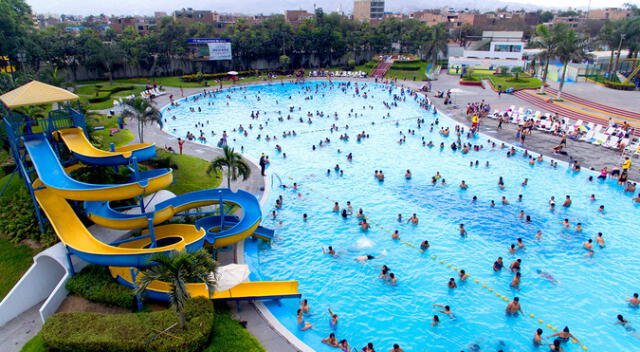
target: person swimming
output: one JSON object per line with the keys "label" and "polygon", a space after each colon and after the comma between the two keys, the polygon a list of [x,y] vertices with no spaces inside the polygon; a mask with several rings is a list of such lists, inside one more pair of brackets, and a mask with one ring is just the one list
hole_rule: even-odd
{"label": "person swimming", "polygon": [[366,260],[371,260],[380,258],[384,256],[384,255],[375,256],[368,254],[364,255],[362,255],[355,258],[355,260],[360,262],[362,263],[368,261]]}
{"label": "person swimming", "polygon": [[547,280],[556,285],[558,284],[558,281],[550,274],[546,272],[539,269],[536,269],[536,273],[541,277]]}

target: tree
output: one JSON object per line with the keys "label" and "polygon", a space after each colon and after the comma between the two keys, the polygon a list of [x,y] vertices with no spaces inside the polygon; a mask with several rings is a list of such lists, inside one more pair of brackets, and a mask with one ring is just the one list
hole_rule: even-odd
{"label": "tree", "polygon": [[610,52],[610,57],[607,70],[607,77],[611,78],[611,74],[613,67],[613,62],[614,54],[621,40],[621,22],[611,22],[607,21],[600,30],[597,38],[598,42],[605,44],[609,48]]}
{"label": "tree", "polygon": [[588,53],[588,40],[584,35],[577,33],[574,29],[570,29],[560,38],[560,42],[556,53],[558,58],[562,64],[562,72],[557,98],[560,99],[566,76],[567,65],[571,62],[580,62],[592,58],[592,55]]}
{"label": "tree", "polygon": [[518,82],[519,80],[519,73],[520,75],[523,71],[523,68],[519,66],[515,66],[511,68],[511,72],[513,73],[515,77],[514,82]]}
{"label": "tree", "polygon": [[144,143],[144,128],[146,124],[150,122],[153,123],[155,122],[160,124],[162,123],[161,114],[158,109],[151,104],[149,100],[139,97],[138,97],[124,101],[122,115],[123,118],[133,118],[137,120],[137,130],[139,139],[141,143]]}
{"label": "tree", "polygon": [[242,175],[243,180],[247,180],[251,174],[251,170],[249,166],[239,153],[236,153],[233,148],[225,146],[223,148],[223,155],[213,160],[208,166],[207,173],[210,175],[214,173],[221,172],[226,168],[227,174],[227,188],[231,188],[231,180],[236,181]]}
{"label": "tree", "polygon": [[447,54],[448,46],[447,47],[448,36],[447,32],[445,28],[442,24],[437,24],[431,28],[426,41],[424,49],[425,57],[431,57],[434,66],[437,65],[438,54],[441,53],[445,55]]}
{"label": "tree", "polygon": [[190,297],[186,284],[190,282],[198,281],[204,283],[208,289],[209,297],[213,295],[216,283],[216,277],[217,263],[206,250],[202,249],[192,253],[184,251],[174,251],[170,255],[160,254],[155,254],[149,259],[149,263],[153,265],[141,270],[141,274],[139,277],[135,290],[136,295],[142,294],[147,287],[154,281],[159,281],[168,283],[170,288],[169,294],[171,306],[174,306],[180,317],[180,328],[185,329],[185,320],[184,307],[187,301]]}
{"label": "tree", "polygon": [[539,17],[539,21],[542,23],[546,23],[551,21],[552,20],[554,16],[552,12],[547,10],[540,13]]}
{"label": "tree", "polygon": [[280,57],[279,55],[279,62],[282,69],[287,69],[290,63],[290,59],[289,56],[285,55],[281,55]]}
{"label": "tree", "polygon": [[543,49],[538,55],[538,56],[544,63],[542,70],[542,82],[540,90],[543,92],[546,84],[550,60],[556,56],[556,52],[560,44],[560,40],[568,29],[567,25],[563,23],[559,23],[554,26],[551,31],[546,25],[538,25],[536,28],[536,37],[531,46]]}

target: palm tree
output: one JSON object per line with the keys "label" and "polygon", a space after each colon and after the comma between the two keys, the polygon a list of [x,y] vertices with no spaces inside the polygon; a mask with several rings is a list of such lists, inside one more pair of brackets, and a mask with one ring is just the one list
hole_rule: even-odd
{"label": "palm tree", "polygon": [[561,78],[557,96],[558,99],[560,99],[566,76],[567,65],[571,62],[580,62],[592,58],[592,55],[588,53],[588,38],[583,35],[578,33],[573,29],[569,29],[561,39],[560,44],[557,50],[557,56],[563,65]]}
{"label": "palm tree", "polygon": [[231,188],[231,180],[236,181],[240,175],[245,180],[247,180],[251,174],[251,170],[249,166],[239,153],[236,153],[233,148],[225,146],[223,148],[223,155],[213,160],[209,165],[206,173],[210,175],[213,173],[222,172],[223,168],[227,168],[227,176],[228,188]]}
{"label": "palm tree", "polygon": [[139,139],[141,143],[144,143],[143,134],[145,125],[150,122],[156,122],[160,124],[162,123],[161,114],[158,109],[151,104],[149,100],[138,97],[123,101],[123,108],[122,117],[125,118],[131,117],[137,120],[137,130]]}
{"label": "palm tree", "polygon": [[171,305],[174,306],[180,317],[180,328],[185,329],[185,319],[184,308],[187,301],[190,297],[186,284],[189,282],[202,282],[207,286],[209,297],[213,295],[216,283],[216,277],[217,263],[209,253],[205,249],[201,249],[192,253],[184,251],[174,251],[170,255],[160,254],[155,254],[149,259],[149,263],[154,265],[141,270],[142,275],[138,276],[137,286],[134,291],[136,295],[140,295],[153,281],[159,281],[168,283],[170,287],[169,295]]}
{"label": "palm tree", "polygon": [[548,27],[542,24],[537,26],[535,30],[536,38],[531,46],[543,49],[537,56],[545,63],[542,70],[542,82],[540,90],[543,92],[546,85],[549,64],[551,59],[555,57],[555,53],[558,47],[560,35],[568,29],[567,25],[563,23],[555,24],[552,31]]}
{"label": "palm tree", "polygon": [[437,59],[439,53],[447,54],[448,48],[447,43],[448,39],[448,35],[446,30],[442,24],[438,24],[430,28],[432,29],[428,33],[428,37],[424,47],[425,57],[431,57],[433,61],[433,66],[437,66]]}
{"label": "palm tree", "polygon": [[606,22],[601,28],[598,35],[598,41],[606,45],[610,50],[610,59],[608,65],[607,72],[607,76],[610,81],[611,79],[611,74],[613,67],[613,60],[616,49],[619,44],[621,37],[621,22]]}

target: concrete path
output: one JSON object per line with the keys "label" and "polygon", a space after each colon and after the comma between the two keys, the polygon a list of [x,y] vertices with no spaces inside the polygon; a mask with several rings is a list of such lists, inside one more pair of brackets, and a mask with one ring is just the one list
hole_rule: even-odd
{"label": "concrete path", "polygon": [[38,333],[42,326],[39,310],[43,302],[41,302],[7,323],[0,330],[0,351],[7,352],[17,352],[21,350],[23,345]]}

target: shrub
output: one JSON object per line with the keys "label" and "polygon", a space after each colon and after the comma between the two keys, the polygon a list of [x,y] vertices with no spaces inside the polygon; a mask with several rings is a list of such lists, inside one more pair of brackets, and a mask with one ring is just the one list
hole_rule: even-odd
{"label": "shrub", "polygon": [[366,63],[363,65],[367,68],[373,68],[377,67],[379,63],[376,61],[370,61]]}
{"label": "shrub", "polygon": [[422,61],[419,59],[408,59],[406,60],[398,60],[394,61],[394,64],[418,64]]}
{"label": "shrub", "polygon": [[109,93],[101,92],[96,96],[94,96],[87,99],[89,103],[98,103],[106,101],[110,99],[111,98],[111,94]]}
{"label": "shrub", "polygon": [[[15,176],[10,187],[0,201],[0,231],[7,239],[13,243],[18,243],[23,240],[28,239],[36,241],[45,246],[49,246],[57,242],[57,238],[53,230],[49,224],[45,222],[45,234],[41,233],[33,202],[27,190],[22,184],[23,180]],[[43,218],[46,215],[42,214]]]}
{"label": "shrub", "polygon": [[179,168],[178,166],[172,159],[173,154],[163,149],[156,148],[156,156],[146,161],[144,163],[154,169],[169,168],[176,170]]}
{"label": "shrub", "polygon": [[120,172],[116,173],[112,167],[106,167],[88,166],[73,170],[70,174],[71,177],[79,181],[94,184],[121,184],[130,182],[129,178],[131,173],[129,169],[122,167]]}
{"label": "shrub", "polygon": [[80,272],[67,281],[66,288],[72,293],[85,298],[91,301],[101,303],[117,306],[129,309],[133,307],[135,297],[131,289],[117,283],[110,275],[106,267],[97,265],[89,265]]}
{"label": "shrub", "polygon": [[412,71],[416,71],[420,69],[420,65],[416,64],[406,65],[398,65],[394,63],[391,67],[391,69],[395,70]]}
{"label": "shrub", "polygon": [[629,83],[617,82],[605,80],[604,83],[606,87],[619,90],[635,90],[636,88],[635,84]]}
{"label": "shrub", "polygon": [[[115,314],[111,315],[84,312],[56,313],[45,322],[40,333],[49,348],[62,351],[86,352],[93,351],[111,351],[136,352],[148,351],[167,352],[172,351],[191,352],[202,351],[207,344],[212,329],[214,317],[213,305],[210,301],[203,298],[188,300],[185,310],[187,322],[184,330],[177,327],[178,319],[177,313],[172,309],[148,313]],[[176,324],[166,335],[160,332]]]}
{"label": "shrub", "polygon": [[[208,74],[204,74],[200,72],[196,74],[184,75],[180,77],[181,81],[186,82],[201,82],[204,80],[221,79],[230,77],[226,72],[220,73]],[[242,77],[253,76],[257,75],[255,69],[250,71],[239,71],[237,77]]]}

